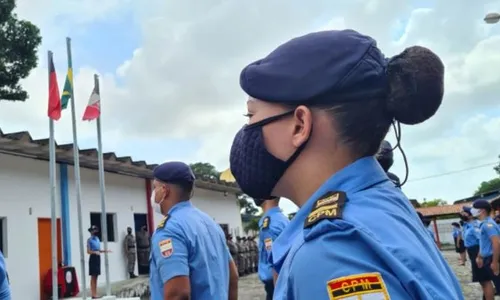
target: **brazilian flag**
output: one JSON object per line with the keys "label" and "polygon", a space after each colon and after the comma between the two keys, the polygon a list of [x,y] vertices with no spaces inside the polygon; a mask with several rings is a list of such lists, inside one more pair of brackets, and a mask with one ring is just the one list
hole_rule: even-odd
{"label": "brazilian flag", "polygon": [[61,103],[62,109],[66,109],[68,105],[69,101],[73,94],[73,78],[72,65],[71,58],[68,58],[68,67],[67,74],[61,98]]}

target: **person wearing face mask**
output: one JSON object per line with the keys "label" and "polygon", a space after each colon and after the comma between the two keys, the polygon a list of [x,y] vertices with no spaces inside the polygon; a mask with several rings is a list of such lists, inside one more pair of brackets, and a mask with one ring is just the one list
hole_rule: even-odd
{"label": "person wearing face mask", "polygon": [[376,155],[377,160],[387,174],[387,175],[391,181],[392,180],[396,186],[400,187],[400,181],[399,177],[389,171],[394,162],[393,155],[393,149],[391,145],[388,141],[384,140],[383,140],[380,146],[379,150]]}
{"label": "person wearing face mask", "polygon": [[259,239],[258,250],[259,254],[258,265],[258,273],[259,279],[263,282],[266,293],[266,300],[271,300],[274,292],[274,273],[272,269],[272,266],[269,261],[269,257],[271,253],[273,241],[278,237],[289,222],[288,218],[283,214],[279,207],[279,202],[280,198],[265,199],[254,199],[255,204],[263,209],[263,214],[258,222],[259,228]]}
{"label": "person wearing face mask", "polygon": [[125,236],[124,243],[124,251],[127,258],[127,270],[131,279],[138,277],[134,274],[136,257],[137,256],[136,249],[136,240],[132,233],[132,229],[131,227],[127,227],[127,235]]}
{"label": "person wearing face mask", "polygon": [[137,255],[139,274],[149,274],[149,267],[150,245],[150,236],[146,225],[142,226],[140,231],[136,232],[137,249],[138,255]]}
{"label": "person wearing face mask", "polygon": [[151,300],[182,299],[202,300],[209,299],[237,299],[237,291],[238,277],[236,268],[227,246],[224,233],[220,226],[209,216],[195,207],[190,200],[193,194],[195,177],[190,167],[183,162],[167,162],[156,167],[153,172],[154,177],[151,203],[156,213],[162,214],[164,218],[154,233],[151,241],[150,280]]}
{"label": "person wearing face mask", "polygon": [[[414,46],[389,59],[383,55],[372,38],[351,30],[332,30],[308,34],[288,41],[265,57],[245,67],[240,76],[240,86],[250,96],[247,102],[249,122],[235,136],[230,153],[230,169],[242,191],[252,198],[269,199],[273,197],[286,197],[300,207],[295,216],[272,245],[271,261],[278,274],[274,295],[275,300],[291,299],[318,300],[369,297],[380,299],[464,299],[458,280],[422,225],[408,199],[393,183],[374,157],[393,123],[399,141],[400,123],[412,125],[423,122],[435,114],[441,103],[443,95],[444,67],[439,57],[426,48]],[[361,286],[358,282],[371,282]]]}
{"label": "person wearing face mask", "polygon": [[101,250],[100,241],[98,236],[99,228],[93,224],[88,230],[91,235],[87,241],[87,254],[89,254],[89,271],[90,281],[91,295],[92,299],[98,299],[97,292],[97,279],[101,272],[101,259],[100,254],[105,253],[110,253],[110,250]]}
{"label": "person wearing face mask", "polygon": [[458,253],[460,258],[460,265],[465,265],[466,257],[464,242],[462,236],[462,229],[459,223],[458,222],[454,222],[450,225],[452,225],[452,234],[454,241],[456,253]]}
{"label": "person wearing face mask", "polygon": [[490,216],[492,211],[490,203],[485,200],[475,200],[470,210],[471,215],[479,220],[480,220],[479,253],[476,258],[477,267],[484,269],[488,276],[489,281],[482,285],[483,287],[484,294],[487,300],[493,299],[495,293],[491,284],[491,280],[493,282],[496,289],[496,294],[500,294],[500,272],[499,268],[500,254],[500,229]]}

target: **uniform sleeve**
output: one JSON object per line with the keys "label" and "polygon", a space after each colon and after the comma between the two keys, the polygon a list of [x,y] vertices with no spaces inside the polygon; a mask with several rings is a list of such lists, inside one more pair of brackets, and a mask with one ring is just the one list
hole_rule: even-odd
{"label": "uniform sleeve", "polygon": [[494,236],[499,236],[499,232],[496,224],[489,223],[485,223],[483,227],[488,237],[488,238],[492,238]]}
{"label": "uniform sleeve", "polygon": [[[388,263],[381,260],[382,247],[376,243],[362,237],[367,235],[358,229],[348,225],[335,228],[321,225],[328,222],[322,222],[313,230],[318,230],[316,237],[307,236],[306,240],[294,255],[291,263],[287,282],[278,284],[286,284],[287,299],[312,299],[319,300],[342,299],[357,299],[356,295],[368,299],[416,299],[420,294],[415,291],[416,298],[409,297],[413,291],[406,291],[396,276],[392,273],[391,268],[397,268],[398,261],[394,260],[394,265],[390,267]],[[363,282],[371,284],[359,284]]]}
{"label": "uniform sleeve", "polygon": [[178,276],[189,276],[188,251],[187,239],[177,230],[173,228],[165,228],[165,229],[157,232],[158,236],[154,240],[154,244],[151,245],[152,253],[158,269],[162,282],[165,283],[171,279]]}

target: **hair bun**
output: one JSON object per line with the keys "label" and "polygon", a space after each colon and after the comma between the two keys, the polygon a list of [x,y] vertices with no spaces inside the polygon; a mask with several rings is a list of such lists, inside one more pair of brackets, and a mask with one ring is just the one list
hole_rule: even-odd
{"label": "hair bun", "polygon": [[388,63],[387,70],[389,85],[390,89],[388,98],[387,108],[397,121],[410,125],[421,123],[433,116],[441,105],[444,91],[444,66],[440,58],[430,50],[426,48],[418,46],[414,46],[404,50],[403,52],[390,59]]}

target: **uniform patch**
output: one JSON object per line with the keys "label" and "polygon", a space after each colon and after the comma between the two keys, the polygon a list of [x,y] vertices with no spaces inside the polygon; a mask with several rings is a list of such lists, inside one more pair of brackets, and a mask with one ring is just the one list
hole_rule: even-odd
{"label": "uniform patch", "polygon": [[494,226],[494,225],[490,223],[488,223],[485,225],[489,228],[495,227]]}
{"label": "uniform patch", "polygon": [[272,249],[272,239],[270,238],[266,238],[264,241],[265,248],[268,252],[269,251]]}
{"label": "uniform patch", "polygon": [[163,257],[167,258],[170,257],[173,253],[173,247],[172,240],[169,238],[170,239],[166,239],[159,242],[159,245],[160,251]]}
{"label": "uniform patch", "polygon": [[157,229],[161,229],[164,228],[164,227],[166,223],[169,218],[169,217],[168,213],[163,220],[158,224]]}
{"label": "uniform patch", "polygon": [[270,217],[266,217],[263,219],[262,228],[263,229],[267,229],[269,227],[270,223]]}
{"label": "uniform patch", "polygon": [[345,192],[328,192],[317,200],[316,201],[311,212],[308,216],[305,221],[304,228],[310,227],[319,221],[323,219],[333,219],[342,218],[342,212],[345,204],[346,196]]}
{"label": "uniform patch", "polygon": [[350,299],[365,300],[389,300],[390,298],[386,287],[380,273],[366,273],[362,274],[354,275],[334,279],[327,282],[327,288],[330,300]]}

